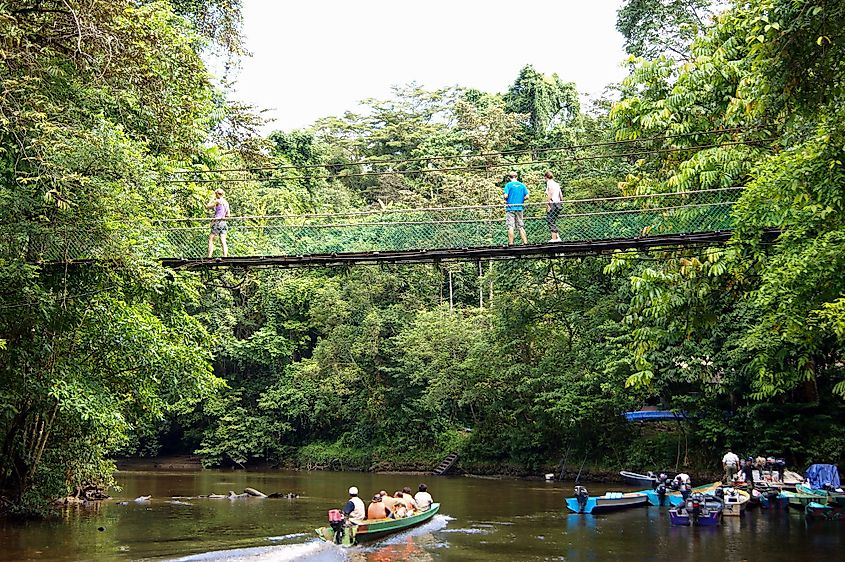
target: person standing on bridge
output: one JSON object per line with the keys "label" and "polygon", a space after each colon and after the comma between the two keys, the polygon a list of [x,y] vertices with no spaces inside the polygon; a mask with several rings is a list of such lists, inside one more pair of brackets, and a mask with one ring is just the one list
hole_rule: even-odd
{"label": "person standing on bridge", "polygon": [[527,244],[527,238],[524,226],[524,202],[529,196],[529,192],[525,184],[517,180],[518,175],[516,171],[513,171],[509,173],[510,180],[504,185],[504,201],[506,205],[506,224],[508,232],[508,246],[512,245],[515,237],[514,229],[518,228],[523,244]]}
{"label": "person standing on bridge", "polygon": [[562,209],[562,193],[561,186],[553,179],[554,177],[551,171],[547,171],[544,175],[546,182],[546,197],[547,207],[546,220],[550,230],[551,236],[549,242],[561,242],[558,229],[556,222],[559,215]]}
{"label": "person standing on bridge", "polygon": [[211,258],[214,252],[214,242],[215,238],[219,237],[222,249],[222,257],[228,257],[228,250],[226,238],[228,227],[226,219],[230,214],[230,207],[228,202],[225,198],[225,194],[223,189],[219,188],[214,192],[214,198],[205,207],[214,210],[214,217],[211,223],[211,229],[208,240],[208,257]]}

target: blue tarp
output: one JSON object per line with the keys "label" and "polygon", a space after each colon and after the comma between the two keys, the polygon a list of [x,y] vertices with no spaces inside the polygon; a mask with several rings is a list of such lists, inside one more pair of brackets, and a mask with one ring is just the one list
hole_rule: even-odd
{"label": "blue tarp", "polygon": [[805,477],[809,482],[812,488],[817,489],[822,489],[826,484],[830,484],[835,489],[840,488],[840,479],[837,466],[830,464],[813,464],[806,470]]}
{"label": "blue tarp", "polygon": [[681,412],[675,413],[671,411],[634,411],[630,412],[625,412],[624,415],[627,421],[650,421],[673,420],[679,419],[682,420],[686,420],[687,416],[686,412]]}

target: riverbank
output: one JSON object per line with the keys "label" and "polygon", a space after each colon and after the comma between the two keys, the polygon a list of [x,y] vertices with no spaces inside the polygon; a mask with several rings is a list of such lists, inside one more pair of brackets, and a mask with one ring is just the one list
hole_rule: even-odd
{"label": "riverbank", "polygon": [[[620,469],[587,464],[583,468],[575,467],[567,467],[561,472],[560,467],[549,466],[538,471],[514,464],[490,463],[459,463],[451,474],[471,477],[510,478],[528,480],[543,480],[546,474],[555,474],[554,479],[569,481],[578,480],[583,482],[600,483],[621,483]],[[293,470],[307,472],[331,472],[350,471],[383,474],[405,474],[426,475],[431,474],[430,464],[404,462],[395,464],[383,461],[377,464],[366,467],[346,466],[341,468],[329,466],[304,467],[292,462],[276,465],[265,463],[252,463],[242,467],[228,467],[233,471],[258,472],[271,472],[277,470]],[[198,471],[204,469],[200,458],[193,455],[173,455],[156,457],[130,457],[114,459],[119,471]],[[714,471],[690,469],[684,469],[695,482],[710,482],[720,479],[721,475]]]}

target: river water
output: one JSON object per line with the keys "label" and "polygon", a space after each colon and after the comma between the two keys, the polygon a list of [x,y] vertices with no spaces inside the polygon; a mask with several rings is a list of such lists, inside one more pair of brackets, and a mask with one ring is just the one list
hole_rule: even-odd
{"label": "river water", "polygon": [[[725,519],[718,528],[671,527],[664,508],[649,507],[597,516],[567,514],[563,498],[572,494],[572,483],[457,477],[331,472],[236,472],[207,470],[195,472],[119,472],[118,479],[124,489],[95,508],[70,509],[54,520],[21,523],[0,521],[0,560],[28,561],[199,560],[414,561],[474,560],[483,561],[580,560],[666,560],[778,560],[841,559],[845,550],[845,522],[806,522],[802,513],[754,510],[737,519]],[[364,547],[344,549],[314,539],[313,528],[325,525],[327,511],[344,503],[348,486],[357,485],[365,499],[381,489],[394,491],[408,485],[415,490],[422,478],[441,507],[440,514],[424,525]],[[265,492],[299,493],[296,499],[171,499],[176,496],[239,492],[249,486]],[[602,494],[609,486],[591,484],[590,494]],[[144,494],[153,496],[147,503],[136,503],[133,499]]]}

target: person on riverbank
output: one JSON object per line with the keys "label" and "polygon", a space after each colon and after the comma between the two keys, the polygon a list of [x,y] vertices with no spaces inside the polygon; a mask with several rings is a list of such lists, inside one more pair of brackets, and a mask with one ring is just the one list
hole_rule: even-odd
{"label": "person on riverbank", "polygon": [[562,209],[562,191],[559,183],[555,181],[551,171],[547,171],[544,175],[546,182],[546,199],[547,207],[546,220],[550,230],[550,238],[549,242],[561,242],[556,221]]}
{"label": "person on riverbank", "polygon": [[386,507],[380,494],[377,494],[373,496],[372,500],[367,509],[367,519],[369,520],[390,518],[392,512]]}
{"label": "person on riverbank", "polygon": [[226,220],[230,214],[230,207],[228,202],[225,198],[225,194],[223,189],[219,188],[214,193],[214,198],[205,206],[209,209],[214,209],[214,216],[211,225],[211,229],[208,240],[208,257],[211,258],[214,252],[214,242],[216,238],[220,239],[223,257],[228,257],[228,249],[226,237],[228,228]]}
{"label": "person on riverbank", "polygon": [[723,456],[722,463],[724,470],[724,482],[728,484],[732,483],[739,467],[739,457],[730,450]]}
{"label": "person on riverbank", "polygon": [[524,202],[529,196],[529,192],[525,184],[517,180],[518,175],[516,171],[512,171],[509,175],[510,180],[504,185],[504,201],[506,204],[506,225],[508,233],[508,245],[514,245],[515,229],[519,230],[520,236],[523,244],[527,244],[527,237],[524,226]]}
{"label": "person on riverbank", "polygon": [[421,483],[418,488],[418,492],[415,494],[414,499],[420,511],[424,511],[428,510],[433,502],[432,496],[427,492],[427,487],[425,483]]}
{"label": "person on riverbank", "polygon": [[342,509],[342,511],[346,516],[349,522],[355,524],[361,523],[365,519],[366,509],[364,503],[358,496],[358,491],[357,487],[353,486],[348,489],[349,499]]}

